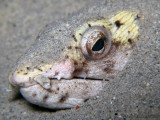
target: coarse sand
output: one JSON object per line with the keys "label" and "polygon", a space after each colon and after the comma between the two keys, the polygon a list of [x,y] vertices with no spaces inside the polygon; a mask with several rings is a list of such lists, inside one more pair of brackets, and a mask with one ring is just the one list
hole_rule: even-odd
{"label": "coarse sand", "polygon": [[[0,3],[0,120],[52,120],[50,119],[57,120],[79,120],[83,119],[90,120],[90,119],[97,120],[106,120],[110,119],[121,120],[137,119],[142,120],[156,120],[160,119],[160,47],[160,1],[158,0],[108,0],[88,0],[46,0],[1,0]],[[57,21],[62,19],[66,19],[85,7],[89,7],[93,2],[104,2],[104,3],[109,11],[114,14],[120,10],[129,10],[127,11],[137,10],[139,14],[139,26],[140,26],[138,42],[130,60],[125,69],[114,79],[109,81],[103,91],[99,95],[88,101],[78,109],[74,108],[65,110],[52,110],[39,107],[29,103],[19,94],[11,95],[12,92],[9,88],[8,76],[12,66],[15,64],[17,59],[33,44],[37,34],[46,24]]]}

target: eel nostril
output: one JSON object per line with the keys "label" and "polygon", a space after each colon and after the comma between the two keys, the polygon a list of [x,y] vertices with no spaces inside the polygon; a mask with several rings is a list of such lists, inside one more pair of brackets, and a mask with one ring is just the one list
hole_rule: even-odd
{"label": "eel nostril", "polygon": [[11,72],[9,76],[9,83],[14,86],[17,87],[24,87],[25,86],[26,87],[31,85],[33,83],[29,82],[29,78],[20,74],[18,74],[15,72]]}
{"label": "eel nostril", "polygon": [[10,72],[9,79],[9,83],[14,86],[18,86],[18,85],[15,78],[15,74],[12,72],[11,74]]}
{"label": "eel nostril", "polygon": [[13,81],[12,83],[13,79],[13,73],[14,72],[10,73],[9,77],[9,81],[12,85]]}

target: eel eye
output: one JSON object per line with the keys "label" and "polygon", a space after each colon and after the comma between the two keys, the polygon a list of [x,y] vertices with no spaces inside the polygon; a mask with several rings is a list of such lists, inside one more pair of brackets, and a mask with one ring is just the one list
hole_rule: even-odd
{"label": "eel eye", "polygon": [[104,27],[100,26],[94,26],[89,28],[84,32],[84,33],[82,37],[81,44],[81,49],[84,56],[89,59],[99,59],[105,56],[106,56],[110,49],[111,45],[111,35],[109,31]]}

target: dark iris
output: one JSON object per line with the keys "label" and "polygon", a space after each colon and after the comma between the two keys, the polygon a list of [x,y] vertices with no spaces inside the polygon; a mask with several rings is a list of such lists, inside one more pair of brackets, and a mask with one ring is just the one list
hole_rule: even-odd
{"label": "dark iris", "polygon": [[103,39],[105,38],[100,38],[94,45],[92,48],[92,51],[97,51],[101,50],[104,46],[104,40]]}

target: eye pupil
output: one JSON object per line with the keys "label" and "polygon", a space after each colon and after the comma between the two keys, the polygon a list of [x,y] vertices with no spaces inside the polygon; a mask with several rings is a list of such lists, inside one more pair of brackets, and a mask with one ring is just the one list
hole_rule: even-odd
{"label": "eye pupil", "polygon": [[106,28],[102,26],[92,26],[88,28],[83,34],[81,42],[81,52],[83,53],[84,57],[88,59],[95,60],[105,57],[108,53],[111,47],[111,42],[112,40],[110,31]]}
{"label": "eye pupil", "polygon": [[105,38],[100,38],[94,45],[92,48],[92,51],[100,51],[104,46],[104,40],[103,39]]}

